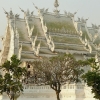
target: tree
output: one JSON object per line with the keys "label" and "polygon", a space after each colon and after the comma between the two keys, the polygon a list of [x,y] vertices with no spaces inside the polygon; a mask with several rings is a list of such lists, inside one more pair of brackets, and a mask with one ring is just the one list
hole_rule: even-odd
{"label": "tree", "polygon": [[8,61],[8,60],[5,62],[4,63],[1,67],[1,68],[3,71],[2,75],[0,75],[0,92],[1,94],[5,92],[8,96],[10,100],[14,100],[17,99],[17,98],[23,90],[22,81],[21,80],[23,76],[26,72],[26,69],[23,67],[24,68],[20,67],[19,67],[21,63],[22,62],[18,59],[17,58],[16,54],[15,56],[14,54],[11,58],[11,61]]}
{"label": "tree", "polygon": [[78,82],[79,78],[79,75],[84,71],[81,68],[82,64],[83,66],[84,64],[81,60],[77,61],[75,59],[71,54],[63,54],[56,57],[53,57],[49,59],[48,58],[44,59],[41,61],[35,61],[31,64],[34,66],[34,77],[36,84],[43,85],[41,84],[50,85],[50,87],[54,90],[55,90],[57,98],[57,100],[61,100],[60,99],[59,95],[61,91],[61,86],[64,84],[66,84],[66,82]]}
{"label": "tree", "polygon": [[91,91],[92,89],[92,93],[94,93],[94,98],[99,99],[100,100],[100,65],[97,64],[99,63],[94,61],[96,60],[92,58],[93,59],[89,59],[88,62],[90,63],[88,63],[92,69],[92,70],[89,71],[82,76],[82,77],[87,84],[88,86],[92,88]]}

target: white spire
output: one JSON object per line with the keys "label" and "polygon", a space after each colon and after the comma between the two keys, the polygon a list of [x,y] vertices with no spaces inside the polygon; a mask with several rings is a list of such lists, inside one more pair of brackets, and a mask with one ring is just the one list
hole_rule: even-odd
{"label": "white spire", "polygon": [[89,52],[92,53],[92,48],[90,44],[88,42]]}
{"label": "white spire", "polygon": [[29,38],[33,37],[32,36],[32,35],[34,29],[34,25],[30,30],[29,34]]}
{"label": "white spire", "polygon": [[55,45],[52,39],[51,44],[52,44],[51,51],[53,52],[55,49]]}
{"label": "white spire", "polygon": [[39,56],[40,46],[41,42],[40,42],[37,47],[38,48],[36,48],[33,50],[35,55],[38,56]]}
{"label": "white spire", "polygon": [[37,37],[36,35],[33,42],[32,40],[32,46],[33,52],[35,50],[35,46],[37,38]]}
{"label": "white spire", "polygon": [[59,5],[58,0],[55,0],[54,6],[57,8],[58,6],[59,8]]}
{"label": "white spire", "polygon": [[54,6],[56,9],[54,11],[57,15],[59,12],[57,9],[58,6],[59,8],[59,5],[58,0],[55,0],[54,5]]}
{"label": "white spire", "polygon": [[48,45],[50,50],[51,50],[53,53],[55,49],[55,45],[52,39],[51,41]]}
{"label": "white spire", "polygon": [[36,35],[33,41],[31,39],[32,44],[32,48],[35,55],[38,56],[39,56],[40,45],[41,43],[42,42],[38,43],[38,45],[36,49],[36,43],[37,37]]}
{"label": "white spire", "polygon": [[31,15],[30,14],[30,12],[28,8],[27,10],[27,16]]}
{"label": "white spire", "polygon": [[86,36],[85,37],[85,41],[84,39],[85,45],[86,47],[88,44],[88,42]]}
{"label": "white spire", "polygon": [[38,10],[40,9],[36,6],[35,5],[33,2],[34,7]]}

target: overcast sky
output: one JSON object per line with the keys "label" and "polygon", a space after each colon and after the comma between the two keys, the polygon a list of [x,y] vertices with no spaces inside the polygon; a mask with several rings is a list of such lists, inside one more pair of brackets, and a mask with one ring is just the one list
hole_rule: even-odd
{"label": "overcast sky", "polygon": [[[100,23],[100,0],[58,0],[60,5],[58,9],[60,10],[60,13],[64,13],[64,9],[65,10],[68,12],[74,13],[74,12],[78,11],[75,17],[75,21],[77,18],[78,17],[89,18],[88,23],[87,21],[88,26],[91,26],[91,23],[99,25]],[[52,12],[54,8],[54,1],[56,0],[0,0],[0,35],[4,35],[7,21],[6,18],[6,17],[2,8],[3,7],[6,11],[10,11],[10,8],[12,8],[12,10],[16,15],[16,13],[20,14],[20,17],[24,17],[21,15],[23,15],[19,8],[18,7],[18,6],[25,10],[29,9],[30,11],[34,11],[36,14],[36,10],[33,5],[32,2],[36,4],[35,5],[39,7],[40,8],[49,8],[49,11]]]}

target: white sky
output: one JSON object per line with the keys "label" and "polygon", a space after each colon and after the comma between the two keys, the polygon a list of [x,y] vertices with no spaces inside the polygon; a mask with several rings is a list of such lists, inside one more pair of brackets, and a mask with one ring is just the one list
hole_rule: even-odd
{"label": "white sky", "polygon": [[[58,9],[60,10],[60,13],[64,13],[64,9],[65,10],[68,12],[74,13],[74,12],[78,11],[75,17],[75,21],[77,18],[78,17],[89,18],[88,23],[87,21],[88,26],[91,26],[91,23],[99,25],[100,23],[100,0],[58,0],[60,5]],[[32,2],[36,4],[35,5],[39,7],[40,8],[49,8],[49,10],[51,13],[54,9],[54,1],[56,0],[0,0],[0,36],[3,35],[4,35],[7,21],[6,18],[6,17],[2,8],[3,7],[6,11],[10,11],[10,8],[12,8],[12,10],[15,14],[17,13],[21,15],[22,18],[23,16],[22,17],[23,13],[20,11],[19,7],[20,7],[25,10],[30,9],[28,10],[36,12],[36,10],[33,5]]]}

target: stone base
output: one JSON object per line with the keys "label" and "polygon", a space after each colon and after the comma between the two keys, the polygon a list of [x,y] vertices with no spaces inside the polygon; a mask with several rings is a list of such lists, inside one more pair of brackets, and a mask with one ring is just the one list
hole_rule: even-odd
{"label": "stone base", "polygon": [[[83,84],[67,84],[63,86],[62,85],[62,90],[60,94],[60,96],[61,100],[97,100],[93,98],[93,94],[91,92],[91,87],[90,89],[87,85]],[[24,94],[23,92],[17,100],[56,100],[56,94],[54,90],[53,90],[48,86],[41,86],[27,85],[28,86],[24,85]],[[0,100],[8,100],[10,99],[6,96],[8,95],[4,95],[2,99]]]}

